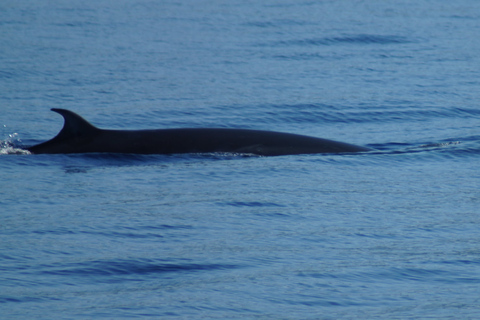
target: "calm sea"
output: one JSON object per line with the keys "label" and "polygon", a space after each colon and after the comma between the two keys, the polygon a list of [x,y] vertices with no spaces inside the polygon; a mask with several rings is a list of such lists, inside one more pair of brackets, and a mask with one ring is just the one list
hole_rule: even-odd
{"label": "calm sea", "polygon": [[[0,1],[0,319],[118,319],[123,318],[224,319],[480,319],[480,2],[472,0],[444,1],[296,1],[146,1],[27,1]],[[51,107],[73,110],[101,128],[132,129],[186,127],[218,127],[263,129],[316,136],[375,148],[373,152],[360,154],[263,157],[221,154],[154,156],[94,154],[88,155],[23,155],[21,148],[53,138],[62,127],[63,119]]]}

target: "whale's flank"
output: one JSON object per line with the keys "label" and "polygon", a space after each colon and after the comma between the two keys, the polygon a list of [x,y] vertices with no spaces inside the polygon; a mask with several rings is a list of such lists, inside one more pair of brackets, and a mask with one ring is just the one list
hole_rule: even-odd
{"label": "whale's flank", "polygon": [[363,147],[336,141],[307,136],[280,132],[242,129],[208,128],[190,128],[143,130],[111,130],[99,129],[72,111],[61,109],[51,109],[64,117],[64,125],[61,131],[52,139],[43,143],[27,148],[32,154],[87,153],[119,153],[152,154],[203,153],[221,152],[226,153],[241,153],[268,156],[323,153],[343,153],[367,151],[371,149]]}

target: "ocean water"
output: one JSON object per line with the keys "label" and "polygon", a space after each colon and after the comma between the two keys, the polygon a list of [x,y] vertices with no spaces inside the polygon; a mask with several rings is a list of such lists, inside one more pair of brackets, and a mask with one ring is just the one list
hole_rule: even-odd
{"label": "ocean water", "polygon": [[[269,1],[4,1],[0,3],[0,267],[0,319],[119,319],[123,318],[208,319],[478,319],[480,312],[480,126],[480,3],[476,1]],[[49,108],[65,108],[76,112],[101,128],[130,129],[184,127],[217,127],[263,129],[316,136],[370,147],[375,151],[357,154],[329,154],[264,157],[232,154],[140,155],[111,154],[29,155],[22,148],[53,138],[61,128],[64,120]]]}

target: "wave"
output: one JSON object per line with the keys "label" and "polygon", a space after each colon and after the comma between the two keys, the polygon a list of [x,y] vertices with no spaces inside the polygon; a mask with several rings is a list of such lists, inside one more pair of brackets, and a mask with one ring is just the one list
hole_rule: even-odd
{"label": "wave", "polygon": [[213,271],[239,268],[239,265],[211,263],[169,263],[164,261],[149,259],[118,259],[114,260],[100,260],[77,263],[71,263],[50,265],[42,266],[44,270],[38,271],[38,273],[44,275],[88,277],[103,277],[120,276],[137,275],[156,274],[194,272],[207,271]]}
{"label": "wave", "polygon": [[231,202],[227,202],[223,203],[224,205],[236,207],[282,207],[284,206],[273,202],[253,202],[237,201],[233,201]]}
{"label": "wave", "polygon": [[412,42],[406,38],[401,36],[391,35],[383,35],[361,34],[356,35],[316,38],[296,39],[283,41],[279,41],[274,44],[276,46],[320,46],[342,44],[360,44],[364,45],[373,44],[385,45],[392,44],[400,44]]}
{"label": "wave", "polygon": [[380,122],[383,123],[405,121],[421,122],[437,118],[462,119],[480,118],[480,110],[471,108],[447,107],[418,107],[413,105],[409,106],[395,107],[368,107],[362,108],[362,106],[347,107],[322,104],[298,104],[294,105],[273,105],[242,108],[243,115],[256,122],[265,123],[364,123]]}
{"label": "wave", "polygon": [[[459,275],[458,273],[440,269],[428,268],[417,268],[411,267],[407,268],[397,267],[384,270],[378,270],[363,272],[345,273],[347,274],[334,273],[324,274],[318,273],[302,274],[302,276],[317,278],[326,278],[341,279],[349,281],[367,282],[369,283],[377,281],[386,282],[393,282],[398,281],[403,282],[407,281],[422,282],[456,283],[480,283],[480,278],[476,275],[472,273]],[[479,262],[472,262],[477,264]]]}
{"label": "wave", "polygon": [[294,46],[307,47],[325,46],[342,45],[380,45],[403,44],[414,42],[405,36],[391,35],[361,34],[350,35],[327,37],[309,38],[297,39],[283,40],[266,43],[261,43],[257,45],[260,47],[290,47]]}
{"label": "wave", "polygon": [[[265,125],[270,126],[274,124],[289,124],[296,123],[300,124],[311,123],[361,123],[410,121],[417,122],[436,118],[463,119],[480,118],[480,110],[466,107],[415,106],[414,102],[406,101],[396,102],[396,105],[370,106],[366,104],[349,106],[341,105],[333,105],[321,103],[285,104],[228,105],[204,109],[195,108],[184,110],[176,115],[176,119],[169,124],[165,124],[165,127],[208,127],[269,129]],[[149,119],[164,118],[161,112],[152,112]],[[214,112],[216,117],[211,117]]]}

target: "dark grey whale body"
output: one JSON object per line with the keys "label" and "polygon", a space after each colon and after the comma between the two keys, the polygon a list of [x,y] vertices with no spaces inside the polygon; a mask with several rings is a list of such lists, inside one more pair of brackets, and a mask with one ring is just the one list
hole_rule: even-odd
{"label": "dark grey whale body", "polygon": [[50,140],[27,148],[33,154],[100,153],[166,154],[197,153],[239,153],[269,156],[323,153],[343,153],[367,151],[371,149],[340,142],[301,135],[277,132],[242,129],[210,128],[194,128],[143,130],[106,130],[97,128],[78,115],[71,111],[63,109],[50,109],[64,116],[64,126],[57,136]]}

